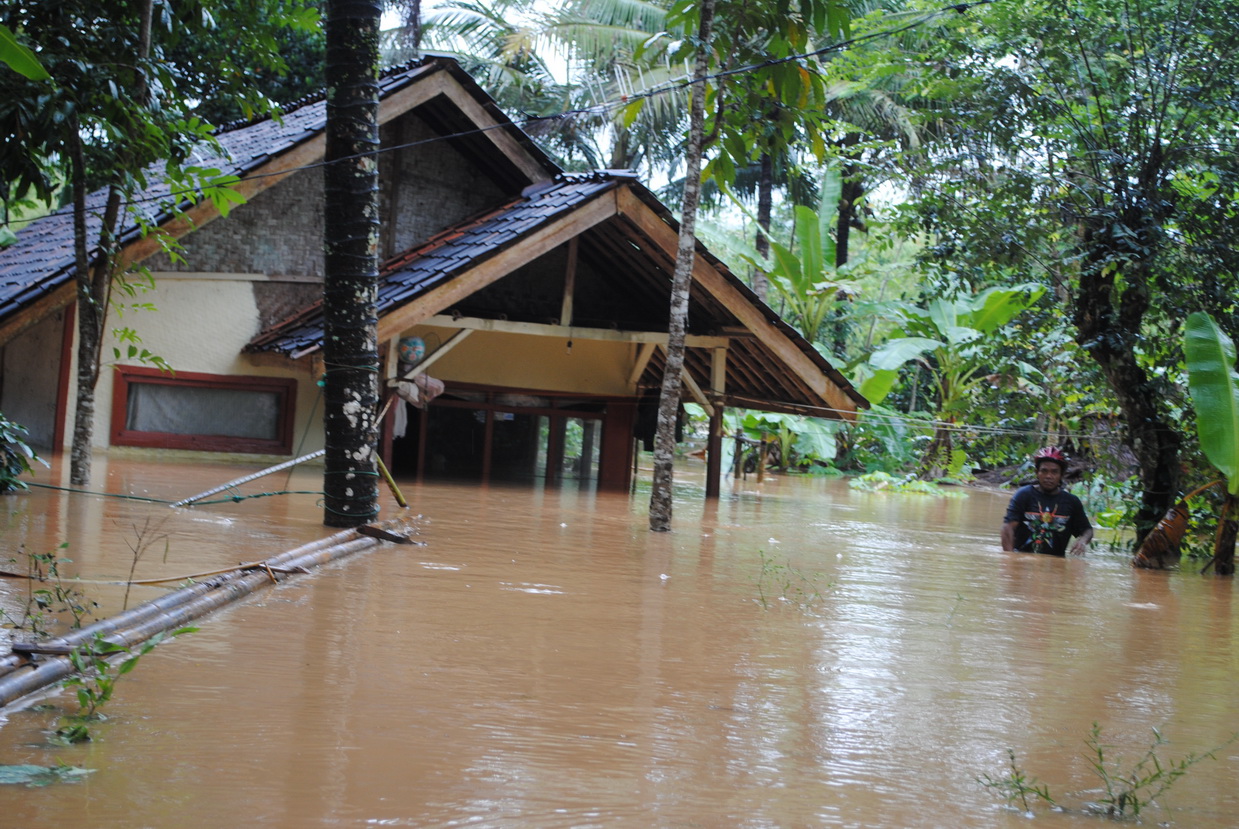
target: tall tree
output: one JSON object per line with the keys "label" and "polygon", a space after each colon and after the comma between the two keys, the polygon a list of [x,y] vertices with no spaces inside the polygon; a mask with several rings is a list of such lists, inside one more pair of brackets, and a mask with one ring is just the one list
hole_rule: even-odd
{"label": "tall tree", "polygon": [[[1020,261],[1023,268],[1043,267],[1075,328],[1077,341],[1100,368],[1122,414],[1128,441],[1139,463],[1142,494],[1137,519],[1138,540],[1174,505],[1180,485],[1180,451],[1184,435],[1168,403],[1178,395],[1168,375],[1155,366],[1177,356],[1177,329],[1186,312],[1201,303],[1201,286],[1217,280],[1198,266],[1215,258],[1198,229],[1208,226],[1239,243],[1233,221],[1207,221],[1232,209],[1239,145],[1234,128],[1235,76],[1239,69],[1239,28],[1228,24],[1239,12],[1236,0],[1035,0],[976,8],[956,20],[928,50],[903,64],[937,100],[938,110],[929,114],[939,137],[921,158],[934,161],[918,168],[921,215],[951,243],[938,251],[957,260]],[[1034,263],[1028,252],[1045,253]]]}
{"label": "tall tree", "polygon": [[325,525],[350,528],[371,521],[378,512],[377,423],[378,384],[377,297],[379,216],[378,191],[379,34],[381,15],[380,0],[328,0],[326,22],[327,58],[327,115],[325,169],[324,246],[325,250],[324,321]]}
{"label": "tall tree", "polygon": [[680,402],[690,286],[696,254],[695,229],[700,192],[705,123],[704,107],[713,33],[715,0],[701,0],[697,32],[696,55],[691,83],[689,132],[685,161],[685,175],[676,261],[671,291],[667,354],[659,401],[649,519],[651,531],[669,532],[673,513],[672,486],[676,425]]}
{"label": "tall tree", "polygon": [[[846,19],[846,13],[836,2],[807,0],[793,10],[783,3],[727,3],[719,8],[717,19],[724,23],[715,29],[715,0],[703,0],[698,4],[685,0],[674,9],[669,21],[697,34],[683,40],[682,50],[689,50],[694,58],[689,132],[678,253],[672,288],[668,346],[660,399],[650,517],[651,530],[668,531],[671,523],[671,492],[675,419],[681,395],[684,340],[692,269],[695,256],[695,226],[702,174],[710,174],[729,186],[735,176],[737,159],[751,159],[748,147],[764,129],[763,116],[768,110],[769,97],[753,93],[769,84],[780,90],[779,102],[789,118],[779,129],[785,137],[796,131],[794,112],[802,115],[801,122],[812,122],[822,87],[812,62],[797,52],[808,43],[806,32],[812,25],[824,29]],[[719,149],[706,167],[701,167],[707,138],[706,108],[710,108],[709,137]]]}

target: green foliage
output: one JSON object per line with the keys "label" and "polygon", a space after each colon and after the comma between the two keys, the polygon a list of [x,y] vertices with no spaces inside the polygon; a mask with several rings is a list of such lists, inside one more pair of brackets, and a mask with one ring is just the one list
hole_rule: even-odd
{"label": "green foliage", "polygon": [[929,495],[952,498],[966,497],[966,493],[944,488],[940,484],[918,479],[916,475],[896,476],[880,471],[876,471],[849,479],[849,486],[854,489],[871,492],[886,491],[907,494]]}
{"label": "green foliage", "polygon": [[1134,516],[1135,500],[1138,493],[1138,483],[1132,480],[1115,481],[1100,473],[1093,473],[1080,485],[1074,486],[1073,491],[1081,500],[1087,513],[1095,525],[1107,529],[1117,529],[1124,526],[1130,526]]}
{"label": "green foliage", "polygon": [[960,478],[967,463],[966,454],[952,444],[951,424],[975,411],[981,392],[992,387],[997,374],[995,351],[1001,341],[1000,329],[1039,300],[1045,287],[1031,283],[937,297],[920,306],[905,302],[885,302],[885,313],[896,325],[900,336],[888,340],[871,353],[857,380],[861,389],[874,402],[880,402],[893,387],[898,374],[910,365],[929,374],[933,388],[930,407],[936,421],[933,438],[926,447],[921,466],[925,476]]}
{"label": "green foliage", "polygon": [[1023,812],[1031,812],[1030,798],[1034,804],[1038,799],[1050,806],[1056,805],[1046,785],[1029,776],[1017,765],[1014,750],[1008,747],[1009,769],[1002,777],[993,777],[985,773],[977,779],[984,787],[999,794],[1010,807],[1018,803]]}
{"label": "green foliage", "polygon": [[50,76],[40,63],[33,51],[21,44],[7,26],[0,25],[0,63],[4,63],[14,71],[33,81],[48,80]]}
{"label": "green foliage", "polygon": [[1197,312],[1189,316],[1185,324],[1183,346],[1192,398],[1196,411],[1196,424],[1202,450],[1209,460],[1226,477],[1228,490],[1232,495],[1239,494],[1239,374],[1235,371],[1236,353],[1234,344],[1209,315]]}
{"label": "green foliage", "polygon": [[787,558],[780,562],[767,555],[764,550],[759,550],[760,569],[755,581],[758,593],[758,603],[765,609],[769,609],[774,601],[781,602],[802,611],[809,609],[823,598],[823,592],[834,588],[833,582],[822,585],[818,574],[807,573],[794,566]]}
{"label": "green foliage", "polygon": [[[43,553],[32,553],[25,555],[27,594],[21,617],[14,617],[0,610],[0,618],[5,625],[14,629],[28,632],[37,639],[46,639],[54,635],[54,628],[60,619],[68,617],[71,630],[80,628],[83,620],[98,604],[74,587],[66,584],[60,571],[62,565],[71,563],[70,559],[60,558],[56,552]],[[65,543],[60,545],[60,551],[68,547]]]}
{"label": "green foliage", "polygon": [[[837,455],[837,436],[844,427],[839,422],[788,414],[729,409],[724,414],[723,426],[726,435],[734,435],[738,430],[751,441],[765,440],[777,448],[779,466],[784,470],[794,469],[811,470],[829,464]],[[684,409],[689,418],[689,425],[699,431],[707,420],[703,409],[695,403],[685,403]],[[724,448],[731,443],[724,436]]]}
{"label": "green foliage", "polygon": [[0,412],[0,493],[28,489],[27,484],[20,479],[21,475],[31,472],[30,461],[37,461],[48,467],[47,462],[39,457],[25,441],[24,436],[28,434],[26,427],[9,420]]}
{"label": "green foliage", "polygon": [[114,695],[117,681],[135,668],[139,660],[167,638],[195,632],[196,627],[186,627],[170,632],[160,632],[143,643],[135,650],[127,646],[109,641],[102,632],[98,633],[87,643],[72,650],[68,656],[75,672],[63,685],[74,690],[79,707],[76,713],[68,717],[56,733],[60,741],[71,744],[89,741],[91,737],[89,723],[104,719],[100,709],[110,701]]}
{"label": "green foliage", "polygon": [[845,456],[838,459],[837,463],[841,468],[871,472],[896,473],[914,464],[922,454],[930,438],[916,422],[887,407],[876,404],[859,414],[857,423],[846,428],[849,444]]}
{"label": "green foliage", "polygon": [[786,414],[751,411],[745,411],[739,421],[746,435],[753,439],[773,441],[777,447],[780,469],[809,466],[815,462],[827,463],[834,459],[836,452],[835,436],[840,427],[837,422]]}
{"label": "green foliage", "polygon": [[[1206,759],[1216,759],[1216,753],[1239,739],[1239,733],[1233,735],[1220,746],[1200,754],[1193,753],[1176,760],[1165,761],[1158,757],[1157,750],[1168,743],[1157,729],[1153,729],[1154,741],[1139,759],[1130,768],[1123,768],[1120,761],[1107,756],[1113,747],[1102,742],[1100,725],[1095,721],[1085,742],[1089,750],[1088,763],[1103,784],[1103,795],[1097,802],[1087,804],[1088,811],[1117,820],[1139,819],[1142,811],[1168,790],[1196,764]],[[983,774],[977,780],[985,787],[995,792],[1013,807],[1017,803],[1024,812],[1031,814],[1033,805],[1039,800],[1051,807],[1059,807],[1048,791],[1048,787],[1027,774],[1017,763],[1013,749],[1008,749],[1009,769],[1001,778]]]}
{"label": "green foliage", "polygon": [[57,783],[66,783],[79,782],[95,770],[71,766],[62,763],[55,766],[48,767],[31,765],[0,765],[0,785],[24,785],[30,788],[41,788]]}
{"label": "green foliage", "polygon": [[895,73],[909,78],[923,143],[902,153],[903,172],[915,196],[904,203],[907,226],[934,234],[930,255],[965,274],[973,286],[992,285],[1003,273],[1052,285],[1055,314],[1071,324],[1071,337],[1099,372],[1040,364],[1047,385],[1108,401],[1125,420],[1130,442],[1142,448],[1140,524],[1145,531],[1164,514],[1178,487],[1186,420],[1180,416],[1176,380],[1181,322],[1193,311],[1210,310],[1232,337],[1237,329],[1233,282],[1239,259],[1239,224],[1234,219],[1239,140],[1227,115],[1234,107],[1233,79],[1239,71],[1239,29],[1214,23],[1234,16],[1233,0],[1206,0],[1188,5],[1141,0],[1036,1],[969,8],[966,14],[936,18],[921,37],[887,41],[862,67],[867,84]]}
{"label": "green foliage", "polygon": [[[831,233],[840,198],[840,182],[838,169],[830,168],[821,183],[819,203],[815,209],[798,205],[793,208],[793,241],[788,246],[766,233],[771,256],[769,261],[751,248],[740,253],[741,258],[751,267],[765,272],[781,303],[789,322],[811,341],[815,340],[827,319],[838,309],[838,293],[842,287],[835,268],[836,250]],[[748,212],[738,198],[732,196],[733,203]]]}
{"label": "green foliage", "polygon": [[[895,301],[888,305],[887,314],[904,336],[891,339],[876,349],[869,357],[869,365],[875,373],[897,371],[910,362],[918,361],[931,371],[938,394],[937,411],[942,418],[963,414],[990,366],[984,349],[987,339],[995,339],[999,329],[1036,303],[1044,293],[1044,286],[1025,284],[1011,287],[993,287],[974,294],[932,300],[922,307]],[[877,392],[870,380],[868,388]]]}
{"label": "green foliage", "polygon": [[1086,741],[1089,751],[1088,762],[1103,783],[1104,793],[1095,809],[1112,818],[1139,818],[1141,811],[1167,790],[1194,765],[1206,759],[1216,759],[1216,752],[1235,741],[1238,735],[1234,735],[1221,746],[1200,754],[1189,754],[1177,760],[1163,761],[1157,755],[1157,749],[1168,743],[1157,729],[1153,729],[1155,740],[1135,764],[1127,769],[1122,768],[1119,760],[1111,760],[1105,753],[1114,747],[1101,743],[1101,727],[1095,722]]}

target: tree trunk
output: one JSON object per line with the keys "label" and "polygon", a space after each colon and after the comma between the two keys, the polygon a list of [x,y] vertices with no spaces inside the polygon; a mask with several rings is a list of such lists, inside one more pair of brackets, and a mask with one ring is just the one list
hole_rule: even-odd
{"label": "tree trunk", "polygon": [[864,223],[860,219],[858,204],[865,193],[864,184],[860,177],[860,171],[855,163],[845,162],[841,171],[841,193],[836,224],[835,268],[839,268],[847,264],[849,260],[850,231],[854,227],[863,227]]}
{"label": "tree trunk", "polygon": [[1130,261],[1125,273],[1126,283],[1116,307],[1112,300],[1121,252],[1111,253],[1108,242],[1099,238],[1110,229],[1085,228],[1083,244],[1090,256],[1080,276],[1080,289],[1075,311],[1077,341],[1097,362],[1114,394],[1124,418],[1128,440],[1139,464],[1141,500],[1136,519],[1136,548],[1176,503],[1180,484],[1180,436],[1174,424],[1169,422],[1160,404],[1165,396],[1137,361],[1133,348],[1141,336],[1140,327],[1148,302],[1143,260]]}
{"label": "tree trunk", "polygon": [[680,402],[690,286],[696,246],[695,227],[701,184],[701,167],[704,139],[704,102],[706,77],[710,60],[711,36],[715,0],[701,0],[699,34],[690,105],[690,129],[686,157],[686,170],[676,263],[671,290],[667,358],[662,383],[657,419],[653,479],[649,518],[651,531],[664,532],[671,530],[672,508],[672,482],[676,426]]}
{"label": "tree trunk", "polygon": [[70,458],[70,481],[75,486],[88,486],[91,480],[93,432],[95,413],[95,390],[100,371],[102,341],[109,298],[109,289],[114,257],[114,235],[120,212],[121,194],[115,186],[109,189],[99,236],[99,257],[92,268],[89,256],[86,197],[87,191],[84,152],[79,130],[75,125],[71,140],[70,155],[74,208],[74,252],[76,276],[78,332],[76,400],[73,437]]}
{"label": "tree trunk", "polygon": [[378,376],[377,320],[378,180],[378,37],[381,13],[379,0],[329,0],[326,21],[326,83],[328,91],[325,162],[324,397],[325,457],[325,525],[337,527],[357,526],[372,520],[378,511],[377,430]]}
{"label": "tree trunk", "polygon": [[[769,152],[761,154],[758,187],[757,210],[757,222],[761,229],[757,231],[755,239],[755,249],[764,261],[769,259],[769,240],[767,236],[771,226],[774,182],[773,160]],[[767,274],[764,270],[759,269],[754,273],[753,282],[754,291],[763,302],[768,302],[769,282]]]}
{"label": "tree trunk", "polygon": [[1239,523],[1236,519],[1236,515],[1239,510],[1239,499],[1227,492],[1219,516],[1219,522],[1215,538],[1213,558],[1215,574],[1222,576],[1233,576],[1235,572],[1235,550],[1236,538],[1239,533]]}
{"label": "tree trunk", "polygon": [[[74,254],[76,275],[78,332],[76,397],[73,437],[70,455],[70,481],[75,486],[88,486],[92,475],[93,453],[92,449],[95,412],[95,392],[101,369],[101,352],[117,253],[116,237],[121,211],[122,191],[116,183],[109,188],[99,233],[99,256],[92,271],[88,247],[86,167],[79,119],[75,110],[71,115],[70,159],[73,197]],[[140,10],[140,37],[137,58],[138,69],[133,97],[140,104],[146,104],[148,88],[144,65],[150,54],[153,1],[146,0]]]}
{"label": "tree trunk", "polygon": [[[836,240],[834,265],[837,271],[849,262],[850,250],[850,232],[853,227],[863,228],[858,206],[865,192],[859,164],[852,160],[850,155],[845,155],[841,171],[841,189],[836,222]],[[848,326],[846,320],[848,315],[844,308],[845,303],[851,302],[852,296],[841,290],[836,296],[838,301],[832,315],[831,334],[835,353],[841,356],[847,354],[847,340]],[[850,145],[860,139],[857,135],[854,140],[845,142]]]}

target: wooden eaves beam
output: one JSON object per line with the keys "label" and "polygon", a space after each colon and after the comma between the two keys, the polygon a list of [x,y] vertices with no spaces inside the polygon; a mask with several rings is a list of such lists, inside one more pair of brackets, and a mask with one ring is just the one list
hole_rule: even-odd
{"label": "wooden eaves beam", "polygon": [[[421,321],[421,325],[450,328],[479,330],[526,335],[554,337],[566,339],[606,341],[661,345],[665,346],[669,336],[666,332],[605,329],[469,317],[458,317],[442,314],[436,314]],[[686,344],[690,347],[717,349],[726,347],[728,342],[726,337],[704,335],[686,335]]]}
{"label": "wooden eaves beam", "polygon": [[[853,421],[856,416],[856,403],[811,360],[714,268],[700,256],[695,256],[692,277],[733,314],[768,348],[816,395],[828,403],[836,418]],[[676,232],[625,186],[617,190],[617,202],[619,213],[639,227],[650,239],[667,251],[674,251],[678,241]]]}
{"label": "wooden eaves beam", "polygon": [[[566,215],[559,218],[473,267],[440,284],[415,300],[382,316],[378,324],[378,341],[383,341],[427,320],[522,266],[575,237],[586,230],[616,214],[615,190],[609,190]],[[450,327],[463,327],[458,320],[446,324]]]}

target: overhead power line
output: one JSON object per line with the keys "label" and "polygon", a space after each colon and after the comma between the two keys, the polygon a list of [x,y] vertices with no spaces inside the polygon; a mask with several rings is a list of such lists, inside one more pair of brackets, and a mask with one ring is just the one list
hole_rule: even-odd
{"label": "overhead power line", "polygon": [[[589,116],[604,115],[639,101],[679,92],[697,83],[705,83],[752,72],[783,64],[805,60],[844,50],[866,42],[895,36],[919,27],[950,13],[962,14],[976,7],[992,4],[998,0],[974,0],[974,2],[952,4],[930,11],[903,25],[836,42],[810,51],[727,69],[696,79],[687,76],[638,92],[628,94],[588,107],[570,109],[548,115],[524,117],[517,125],[522,128],[539,123]],[[285,175],[293,172],[322,168],[328,164],[349,162],[359,157],[372,157],[382,154],[480,134],[496,129],[506,129],[508,124],[497,124],[447,134],[412,142],[380,148],[371,152],[327,161],[321,161],[283,170],[278,173],[253,173],[245,175],[246,180]],[[136,198],[126,203],[130,206],[163,202],[173,199],[181,203],[183,197],[203,197],[200,187],[169,191],[167,195]],[[47,213],[0,221],[0,227],[33,222],[61,211]]]}

